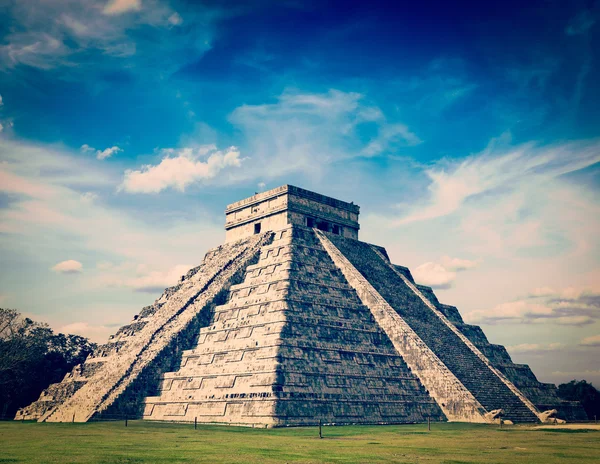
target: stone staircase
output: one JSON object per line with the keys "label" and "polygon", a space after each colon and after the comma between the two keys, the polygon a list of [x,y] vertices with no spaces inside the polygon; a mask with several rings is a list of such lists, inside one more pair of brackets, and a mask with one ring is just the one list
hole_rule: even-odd
{"label": "stone staircase", "polygon": [[38,401],[18,412],[16,418],[35,418],[40,421],[57,422],[84,422],[103,414],[126,413],[137,416],[143,398],[155,385],[162,371],[171,367],[180,354],[183,345],[194,343],[201,317],[211,310],[212,306],[235,280],[236,276],[251,263],[261,246],[269,242],[272,234],[267,233],[222,246],[208,252],[201,266],[190,271],[177,286],[167,289],[152,307],[148,307],[127,326],[121,329],[107,344],[102,346],[80,367],[75,368],[61,383],[50,386],[41,396]]}
{"label": "stone staircase", "polygon": [[441,411],[395,349],[392,343],[327,253],[313,230],[297,226],[292,229],[291,267],[289,275],[287,322],[282,334],[281,357],[281,369],[285,380],[276,411],[280,417],[285,417],[288,424],[301,423],[303,415],[314,420],[315,414],[326,422],[345,423],[390,423],[423,422],[428,416],[435,420],[445,419]]}
{"label": "stone staircase", "polygon": [[579,420],[587,420],[587,415],[580,403],[561,400],[557,394],[556,385],[539,382],[528,365],[514,363],[504,346],[490,343],[482,330],[479,326],[464,323],[457,307],[440,303],[430,287],[416,284],[407,268],[400,266],[395,266],[396,269],[401,271],[436,308],[465,336],[474,344],[496,369],[500,371],[507,378],[536,406],[539,411],[545,411],[554,409],[558,410],[557,417],[568,421]]}
{"label": "stone staircase", "polygon": [[181,365],[177,371],[165,374],[160,395],[146,398],[145,418],[153,420],[175,420],[271,426],[314,424],[319,420],[331,423],[388,423],[421,422],[430,417],[434,420],[445,420],[442,412],[398,354],[387,337],[326,253],[312,230],[296,226],[277,232],[272,243],[262,247],[259,262],[247,268],[244,282],[231,287],[228,303],[215,308],[214,318],[207,327],[201,329],[197,347],[184,353]]}
{"label": "stone staircase", "polygon": [[515,422],[538,422],[536,414],[495,374],[485,362],[465,344],[463,340],[444,323],[404,281],[385,258],[368,244],[329,235],[330,239],[341,252],[372,285],[379,293],[398,313],[427,345],[474,396],[488,412],[497,409],[503,409],[505,418]]}

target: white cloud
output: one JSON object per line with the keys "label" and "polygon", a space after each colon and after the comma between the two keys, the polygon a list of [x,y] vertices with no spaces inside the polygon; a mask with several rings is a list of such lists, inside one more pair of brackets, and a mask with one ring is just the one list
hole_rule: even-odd
{"label": "white cloud", "polygon": [[545,286],[536,288],[527,295],[531,298],[551,297],[550,298],[555,301],[576,300],[583,298],[593,298],[598,296],[599,292],[592,288],[580,287],[568,287],[560,289]]}
{"label": "white cloud", "polygon": [[472,269],[478,266],[479,262],[467,259],[453,258],[445,255],[440,258],[439,262],[427,262],[415,268],[412,272],[415,281],[420,284],[429,286],[435,289],[447,289],[451,287],[459,272]]}
{"label": "white cloud", "polygon": [[4,128],[2,124],[0,122],[0,132],[2,132]]}
{"label": "white cloud", "polygon": [[[551,322],[558,325],[577,326],[582,326],[594,323],[594,319],[589,316],[561,316],[554,318],[550,319],[550,323]],[[545,321],[540,319],[533,321],[539,323],[544,323]]]}
{"label": "white cloud", "polygon": [[580,345],[585,346],[600,347],[600,335],[596,335],[594,336],[590,336],[585,338],[581,340]]}
{"label": "white cloud", "polygon": [[4,102],[3,104],[3,99],[1,94],[0,97],[0,106],[3,106]]}
{"label": "white cloud", "polygon": [[97,160],[103,160],[109,158],[115,154],[124,151],[123,149],[117,146],[108,147],[103,150],[97,150],[93,147],[87,144],[83,144],[80,148],[81,153],[95,152]]}
{"label": "white cloud", "polygon": [[448,270],[451,271],[463,271],[473,269],[479,265],[479,261],[467,260],[469,259],[452,258],[446,255],[440,259],[440,264]]}
{"label": "white cloud", "polygon": [[179,13],[175,12],[168,18],[169,23],[175,26],[181,25],[183,22],[183,20]]}
{"label": "white cloud", "polygon": [[456,277],[456,273],[450,271],[440,264],[431,262],[427,262],[416,268],[412,273],[414,278],[417,283],[440,289],[449,288]]}
{"label": "white cloud", "polygon": [[113,154],[118,153],[123,151],[122,149],[117,146],[112,146],[114,147],[110,147],[103,150],[97,150],[96,154],[96,158],[99,160],[103,160],[112,156]]}
{"label": "white cloud", "polygon": [[566,346],[562,343],[552,343],[548,344],[523,344],[511,346],[506,346],[507,350],[511,353],[540,353],[552,351],[556,351],[564,348]]}
{"label": "white cloud", "polygon": [[53,271],[65,274],[71,274],[78,273],[82,272],[83,267],[81,263],[75,260],[67,260],[56,264],[56,265],[51,268]]}
{"label": "white cloud", "polygon": [[139,11],[142,6],[141,0],[109,0],[104,9],[103,8],[103,13],[109,15],[116,15],[132,11]]}
{"label": "white cloud", "polygon": [[144,165],[141,170],[126,170],[120,189],[130,193],[157,193],[170,187],[182,192],[191,184],[202,181],[215,178],[221,171],[231,167],[240,168],[242,161],[239,150],[234,146],[222,151],[218,150],[213,145],[196,148],[185,148],[178,150],[170,149],[162,150],[165,155],[158,165]]}
{"label": "white cloud", "polygon": [[98,194],[97,194],[93,192],[85,192],[81,194],[81,199],[83,202],[90,203],[98,199]]}
{"label": "white cloud", "polygon": [[567,287],[556,293],[555,298],[559,300],[577,300],[589,298],[600,298],[600,293],[594,289],[586,288]]}

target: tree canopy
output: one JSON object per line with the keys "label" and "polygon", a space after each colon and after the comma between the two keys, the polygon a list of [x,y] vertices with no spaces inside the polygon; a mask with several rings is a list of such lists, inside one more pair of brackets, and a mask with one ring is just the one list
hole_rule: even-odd
{"label": "tree canopy", "polygon": [[590,420],[594,419],[595,417],[600,419],[600,392],[590,383],[584,380],[573,380],[558,386],[558,394],[561,399],[571,401],[580,401]]}
{"label": "tree canopy", "polygon": [[41,392],[51,384],[59,381],[76,365],[82,363],[95,347],[88,339],[77,335],[55,333],[47,324],[36,322],[21,315],[17,310],[0,308],[0,417],[5,418],[14,416],[18,408],[25,406],[38,398]]}

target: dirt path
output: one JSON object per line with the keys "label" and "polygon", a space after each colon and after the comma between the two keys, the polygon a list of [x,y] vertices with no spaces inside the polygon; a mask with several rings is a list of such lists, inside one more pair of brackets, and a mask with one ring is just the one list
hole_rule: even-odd
{"label": "dirt path", "polygon": [[547,425],[549,424],[533,427],[539,429],[556,429],[560,428],[563,429],[581,429],[596,430],[600,430],[600,424],[593,424],[569,424]]}

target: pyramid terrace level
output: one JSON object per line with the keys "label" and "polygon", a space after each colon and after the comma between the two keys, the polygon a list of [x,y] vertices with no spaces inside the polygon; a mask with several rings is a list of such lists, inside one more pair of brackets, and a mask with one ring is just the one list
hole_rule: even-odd
{"label": "pyramid terrace level", "polygon": [[360,227],[358,222],[359,206],[300,188],[290,185],[284,185],[228,205],[225,211],[226,217],[226,242],[231,242],[268,231],[274,231],[283,229],[288,225],[300,225],[314,228],[352,239],[358,239],[358,232]]}

